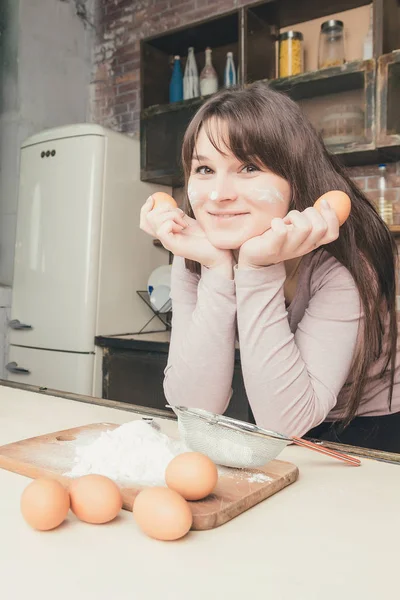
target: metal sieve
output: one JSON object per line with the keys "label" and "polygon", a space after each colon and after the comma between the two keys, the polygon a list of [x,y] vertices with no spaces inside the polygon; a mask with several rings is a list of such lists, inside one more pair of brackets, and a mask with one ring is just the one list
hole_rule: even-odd
{"label": "metal sieve", "polygon": [[189,449],[206,454],[215,464],[237,468],[253,468],[262,466],[276,458],[279,454],[288,444],[293,443],[346,462],[354,466],[358,466],[362,463],[357,458],[332,450],[297,437],[289,437],[282,434],[264,429],[249,423],[209,412],[202,409],[195,409],[182,406],[174,406],[166,405],[177,414],[179,432],[182,440]]}

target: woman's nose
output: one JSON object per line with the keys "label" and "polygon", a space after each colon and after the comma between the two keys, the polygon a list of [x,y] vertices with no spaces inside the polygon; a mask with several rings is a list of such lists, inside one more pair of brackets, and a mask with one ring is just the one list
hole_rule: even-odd
{"label": "woman's nose", "polygon": [[228,177],[220,177],[215,181],[215,185],[209,194],[209,199],[212,201],[219,202],[229,200],[235,200],[238,196],[238,195],[235,183]]}

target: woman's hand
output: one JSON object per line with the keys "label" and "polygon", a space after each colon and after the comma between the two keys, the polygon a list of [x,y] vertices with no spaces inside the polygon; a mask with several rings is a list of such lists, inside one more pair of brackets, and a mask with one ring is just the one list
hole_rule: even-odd
{"label": "woman's hand", "polygon": [[141,209],[140,222],[140,228],[147,233],[159,239],[165,248],[177,256],[198,262],[204,266],[211,268],[215,268],[227,265],[232,269],[233,263],[233,254],[228,250],[221,250],[214,247],[207,238],[204,232],[195,219],[188,217],[180,208],[172,208],[166,203],[154,209],[151,195]]}
{"label": "woman's hand", "polygon": [[239,268],[247,267],[258,268],[288,260],[305,255],[320,246],[331,242],[338,238],[339,232],[339,222],[335,212],[326,201],[321,201],[321,212],[310,206],[302,212],[294,210],[288,213],[285,218],[274,218],[271,222],[271,228],[261,235],[250,239],[241,246],[239,254]]}

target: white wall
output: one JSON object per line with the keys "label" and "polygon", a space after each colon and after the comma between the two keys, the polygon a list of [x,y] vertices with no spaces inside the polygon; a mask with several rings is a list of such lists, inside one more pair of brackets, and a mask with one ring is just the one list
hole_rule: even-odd
{"label": "white wall", "polygon": [[88,21],[94,22],[93,8],[95,0],[3,0],[5,17],[2,29],[1,44],[3,60],[1,81],[2,99],[0,106],[0,285],[12,286],[17,207],[19,157],[19,145],[28,136],[49,127],[90,120],[89,107],[89,88],[92,65],[92,49],[94,45],[94,28],[76,13],[77,7],[87,11]]}
{"label": "white wall", "polygon": [[92,50],[94,46],[94,12],[95,0],[0,0],[0,54],[2,63],[0,67],[0,378],[4,377],[4,364],[7,358],[7,321],[11,299],[17,212],[19,160],[19,149],[22,141],[32,134],[51,127],[72,123],[90,121],[90,98],[89,90],[92,67]]}

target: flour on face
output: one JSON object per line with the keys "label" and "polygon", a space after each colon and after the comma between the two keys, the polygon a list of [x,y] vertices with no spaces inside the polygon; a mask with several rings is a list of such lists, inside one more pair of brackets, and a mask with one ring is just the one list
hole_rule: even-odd
{"label": "flour on face", "polygon": [[190,203],[192,207],[194,207],[198,201],[198,192],[193,185],[194,184],[189,184],[188,187],[188,198]]}
{"label": "flour on face", "polygon": [[209,199],[212,201],[214,201],[218,199],[218,192],[214,190],[212,191],[211,191],[209,195]]}
{"label": "flour on face", "polygon": [[272,186],[268,187],[259,188],[253,187],[248,190],[248,196],[252,199],[257,201],[271,203],[271,204],[284,201],[282,194],[275,187]]}

